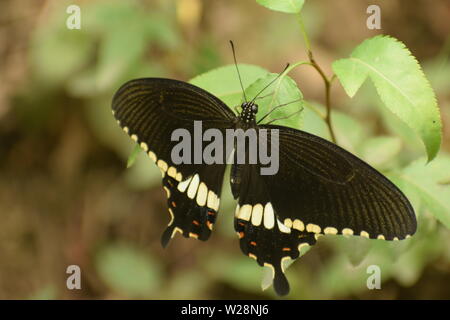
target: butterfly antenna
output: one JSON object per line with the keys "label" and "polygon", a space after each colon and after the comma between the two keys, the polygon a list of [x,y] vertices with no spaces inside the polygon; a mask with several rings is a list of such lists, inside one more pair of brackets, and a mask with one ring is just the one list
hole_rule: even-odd
{"label": "butterfly antenna", "polygon": [[247,101],[247,100],[244,88],[240,74],[238,67],[237,62],[235,51],[234,44],[232,40],[230,40],[230,44],[232,49],[233,56],[235,65],[239,79],[240,83],[243,93],[245,101],[246,103]]}
{"label": "butterfly antenna", "polygon": [[277,80],[279,79],[282,74],[286,71],[290,64],[288,63],[281,73],[278,74],[277,77],[268,84],[253,98],[251,102],[253,103],[258,97],[262,92],[263,92]]}

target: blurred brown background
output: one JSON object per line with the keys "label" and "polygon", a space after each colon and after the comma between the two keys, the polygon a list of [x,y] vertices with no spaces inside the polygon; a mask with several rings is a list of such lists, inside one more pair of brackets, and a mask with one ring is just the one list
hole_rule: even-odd
{"label": "blurred brown background", "polygon": [[[306,59],[303,43],[295,17],[267,10],[253,1],[226,0],[206,1],[198,0],[88,1],[2,0],[0,7],[0,298],[74,299],[145,298],[153,299],[218,298],[274,298],[273,290],[260,291],[261,268],[253,261],[242,255],[232,225],[233,202],[227,199],[223,204],[217,228],[209,241],[205,243],[177,236],[165,251],[158,240],[168,221],[165,196],[157,168],[142,156],[131,169],[126,170],[126,160],[134,145],[118,127],[110,114],[110,101],[116,89],[126,80],[142,76],[161,76],[186,80],[210,69],[233,62],[228,40],[234,40],[239,61],[262,66],[274,72],[280,71],[286,63]],[[288,298],[296,299],[367,298],[371,299],[426,298],[450,298],[450,234],[434,219],[428,219],[422,236],[430,241],[412,248],[414,254],[399,262],[398,248],[388,244],[369,249],[353,262],[348,252],[368,245],[357,239],[323,239],[287,271],[293,289]],[[404,42],[421,63],[437,94],[444,125],[443,149],[449,151],[450,62],[450,2],[446,0],[424,1],[341,1],[306,1],[303,15],[316,60],[330,75],[332,61],[348,55],[362,40],[380,33],[388,34]],[[333,87],[333,106],[371,129],[371,135],[391,133],[377,110],[379,102],[370,84],[351,101],[337,82]],[[299,68],[292,74],[307,99],[323,102],[323,83],[313,68]],[[366,266],[373,263],[384,265],[382,290],[368,290],[366,286]],[[80,265],[82,272],[82,290],[66,289],[66,267],[72,264]],[[366,8],[371,4],[378,4],[382,11],[382,30],[368,30]],[[81,9],[81,30],[68,30],[65,24],[68,4],[78,4]],[[401,243],[403,250],[410,245]]]}

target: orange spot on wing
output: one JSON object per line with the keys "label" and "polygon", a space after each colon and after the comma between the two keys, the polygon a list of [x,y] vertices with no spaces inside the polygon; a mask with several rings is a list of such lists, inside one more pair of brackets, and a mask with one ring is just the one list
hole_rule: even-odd
{"label": "orange spot on wing", "polygon": [[208,211],[208,215],[212,215],[210,216],[215,215],[215,212],[213,211]]}
{"label": "orange spot on wing", "polygon": [[291,248],[287,247],[286,247],[281,250],[283,251],[291,251]]}
{"label": "orange spot on wing", "polygon": [[254,246],[256,246],[256,242],[255,241],[251,241],[250,244]]}
{"label": "orange spot on wing", "polygon": [[195,225],[199,226],[200,224],[198,221],[194,220],[191,222]]}
{"label": "orange spot on wing", "polygon": [[194,233],[189,233],[189,237],[193,238],[198,239],[198,235]]}
{"label": "orange spot on wing", "polygon": [[238,233],[239,235],[240,240],[241,239],[245,236],[244,232],[240,232]]}
{"label": "orange spot on wing", "polygon": [[173,207],[176,207],[176,204],[173,200],[171,203]]}

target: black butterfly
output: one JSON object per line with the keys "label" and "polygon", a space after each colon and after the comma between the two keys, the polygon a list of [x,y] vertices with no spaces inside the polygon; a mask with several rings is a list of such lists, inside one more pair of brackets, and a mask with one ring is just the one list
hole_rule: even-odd
{"label": "black butterfly", "polygon": [[156,78],[146,78],[128,81],[115,94],[112,104],[113,114],[124,131],[143,148],[162,171],[163,187],[167,193],[169,211],[171,219],[162,236],[162,245],[166,246],[175,233],[179,232],[185,237],[208,240],[218,214],[221,190],[226,164],[174,164],[171,159],[171,150],[177,142],[170,139],[175,128],[183,128],[193,133],[195,121],[202,121],[203,129],[216,128],[222,132],[230,128],[279,130],[279,172],[274,175],[260,175],[260,164],[233,164],[231,171],[231,185],[233,196],[239,201],[235,214],[234,227],[239,236],[241,250],[260,264],[271,267],[273,271],[275,291],[280,295],[288,294],[290,288],[282,266],[282,260],[287,258],[296,259],[302,246],[315,244],[317,238],[323,234],[355,235],[373,239],[400,240],[416,233],[416,218],[412,207],[408,200],[398,188],[379,172],[352,154],[334,144],[314,135],[287,127],[256,123],[257,106],[253,101],[242,104],[242,112],[237,116],[219,99],[201,88],[176,80]]}

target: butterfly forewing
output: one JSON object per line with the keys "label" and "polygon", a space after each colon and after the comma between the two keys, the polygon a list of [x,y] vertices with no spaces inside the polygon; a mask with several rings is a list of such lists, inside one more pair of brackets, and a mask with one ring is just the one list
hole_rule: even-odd
{"label": "butterfly forewing", "polygon": [[400,190],[385,177],[369,165],[345,150],[319,137],[297,130],[280,126],[262,125],[261,128],[279,130],[279,172],[274,175],[260,176],[271,189],[271,198],[277,215],[288,225],[293,225],[296,220],[301,232],[304,230],[316,233],[329,234],[357,235],[375,239],[398,240],[413,234],[416,229],[416,220],[414,211],[408,200]]}
{"label": "butterfly forewing", "polygon": [[[114,97],[112,104],[113,113],[119,124],[128,135],[141,146],[160,169],[163,177],[163,186],[167,194],[170,219],[168,226],[162,237],[164,247],[177,231],[186,237],[190,237],[207,240],[212,230],[212,226],[215,221],[220,201],[220,194],[225,167],[225,162],[208,166],[201,163],[187,163],[175,164],[172,160],[172,150],[179,141],[172,141],[172,133],[177,129],[187,130],[191,137],[194,135],[194,120],[201,121],[204,129],[215,128],[222,130],[233,125],[234,114],[220,100],[203,90],[187,83],[169,79],[148,78],[129,81],[120,88]],[[195,149],[191,140],[191,150]]]}

